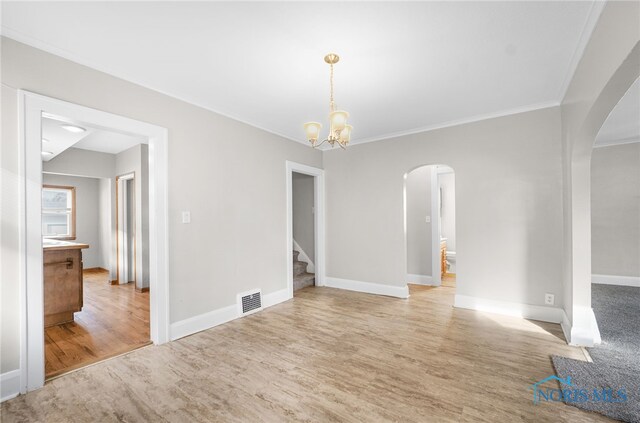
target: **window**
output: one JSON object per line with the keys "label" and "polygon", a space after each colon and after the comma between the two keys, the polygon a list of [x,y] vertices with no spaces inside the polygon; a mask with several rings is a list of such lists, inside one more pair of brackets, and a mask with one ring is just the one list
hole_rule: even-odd
{"label": "window", "polygon": [[42,233],[44,237],[60,239],[67,239],[71,240],[75,239],[75,187],[47,185],[44,184],[42,194]]}

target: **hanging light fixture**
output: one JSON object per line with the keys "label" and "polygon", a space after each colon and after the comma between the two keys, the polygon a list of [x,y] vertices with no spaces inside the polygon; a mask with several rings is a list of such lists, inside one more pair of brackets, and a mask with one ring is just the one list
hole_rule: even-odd
{"label": "hanging light fixture", "polygon": [[306,135],[312,147],[316,148],[327,142],[333,147],[337,143],[341,148],[345,149],[350,140],[352,126],[347,124],[348,112],[341,110],[336,110],[334,99],[333,69],[335,64],[339,61],[339,56],[333,53],[324,56],[324,61],[330,65],[330,105],[329,122],[330,128],[328,137],[318,144],[318,140],[322,126],[319,122],[308,122],[304,124]]}

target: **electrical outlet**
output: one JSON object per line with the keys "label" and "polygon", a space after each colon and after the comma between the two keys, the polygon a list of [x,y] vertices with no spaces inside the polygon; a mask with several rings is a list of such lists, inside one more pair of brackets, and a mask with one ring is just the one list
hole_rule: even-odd
{"label": "electrical outlet", "polygon": [[183,211],[182,214],[182,222],[183,224],[187,224],[191,223],[191,216],[189,211]]}
{"label": "electrical outlet", "polygon": [[554,305],[555,299],[555,298],[554,294],[546,293],[545,296],[545,304],[548,305]]}
{"label": "electrical outlet", "polygon": [[427,223],[431,223],[431,216],[426,216],[425,218],[425,222]]}

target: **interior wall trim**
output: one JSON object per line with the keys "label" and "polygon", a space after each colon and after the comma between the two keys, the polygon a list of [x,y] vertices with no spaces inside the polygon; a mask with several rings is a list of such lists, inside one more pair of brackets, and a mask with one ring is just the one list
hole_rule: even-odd
{"label": "interior wall trim", "polygon": [[598,274],[592,274],[592,284],[601,284],[612,285],[625,286],[640,287],[640,277],[628,276],[602,275]]}
{"label": "interior wall trim", "polygon": [[17,396],[20,392],[20,387],[21,373],[20,369],[16,369],[11,371],[0,374],[0,402],[4,402]]}
{"label": "interior wall trim", "polygon": [[[172,341],[203,331],[242,317],[239,313],[237,304],[234,304],[173,323],[170,328],[170,339]],[[289,300],[289,293],[287,288],[263,295],[263,310],[255,314],[258,315],[267,308]]]}
{"label": "interior wall trim", "polygon": [[368,282],[344,279],[332,277],[326,277],[325,282],[325,286],[353,291],[401,298],[405,299],[409,297],[409,291],[407,286],[394,286]]}
{"label": "interior wall trim", "polygon": [[553,323],[561,323],[563,320],[564,309],[558,307],[534,305],[512,302],[493,300],[457,294],[455,297],[454,307],[474,310],[484,312],[511,316]]}
{"label": "interior wall trim", "polygon": [[428,275],[412,274],[407,274],[406,278],[407,282],[407,283],[423,285],[437,286],[437,285],[433,280],[432,276]]}

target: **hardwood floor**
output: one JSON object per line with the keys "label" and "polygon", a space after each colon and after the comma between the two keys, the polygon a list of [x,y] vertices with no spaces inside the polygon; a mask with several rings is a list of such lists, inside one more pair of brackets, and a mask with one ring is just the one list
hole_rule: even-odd
{"label": "hardwood floor", "polygon": [[74,314],[75,322],[45,328],[45,374],[48,379],[78,368],[140,347],[150,343],[149,306],[149,293],[140,293],[135,291],[134,284],[118,285],[110,285],[107,271],[99,269],[85,271],[83,275],[84,305],[82,311]]}
{"label": "hardwood floor", "polygon": [[27,421],[291,422],[296,421],[321,422],[542,422],[601,422],[609,419],[559,403],[533,403],[530,385],[552,374],[551,353],[584,360],[583,350],[566,345],[559,325],[453,308],[454,287],[411,286],[411,298],[400,299],[327,288],[310,287],[297,291],[294,299],[257,313],[164,345],[147,347],[52,380],[42,389],[6,402],[2,406],[2,422]]}

